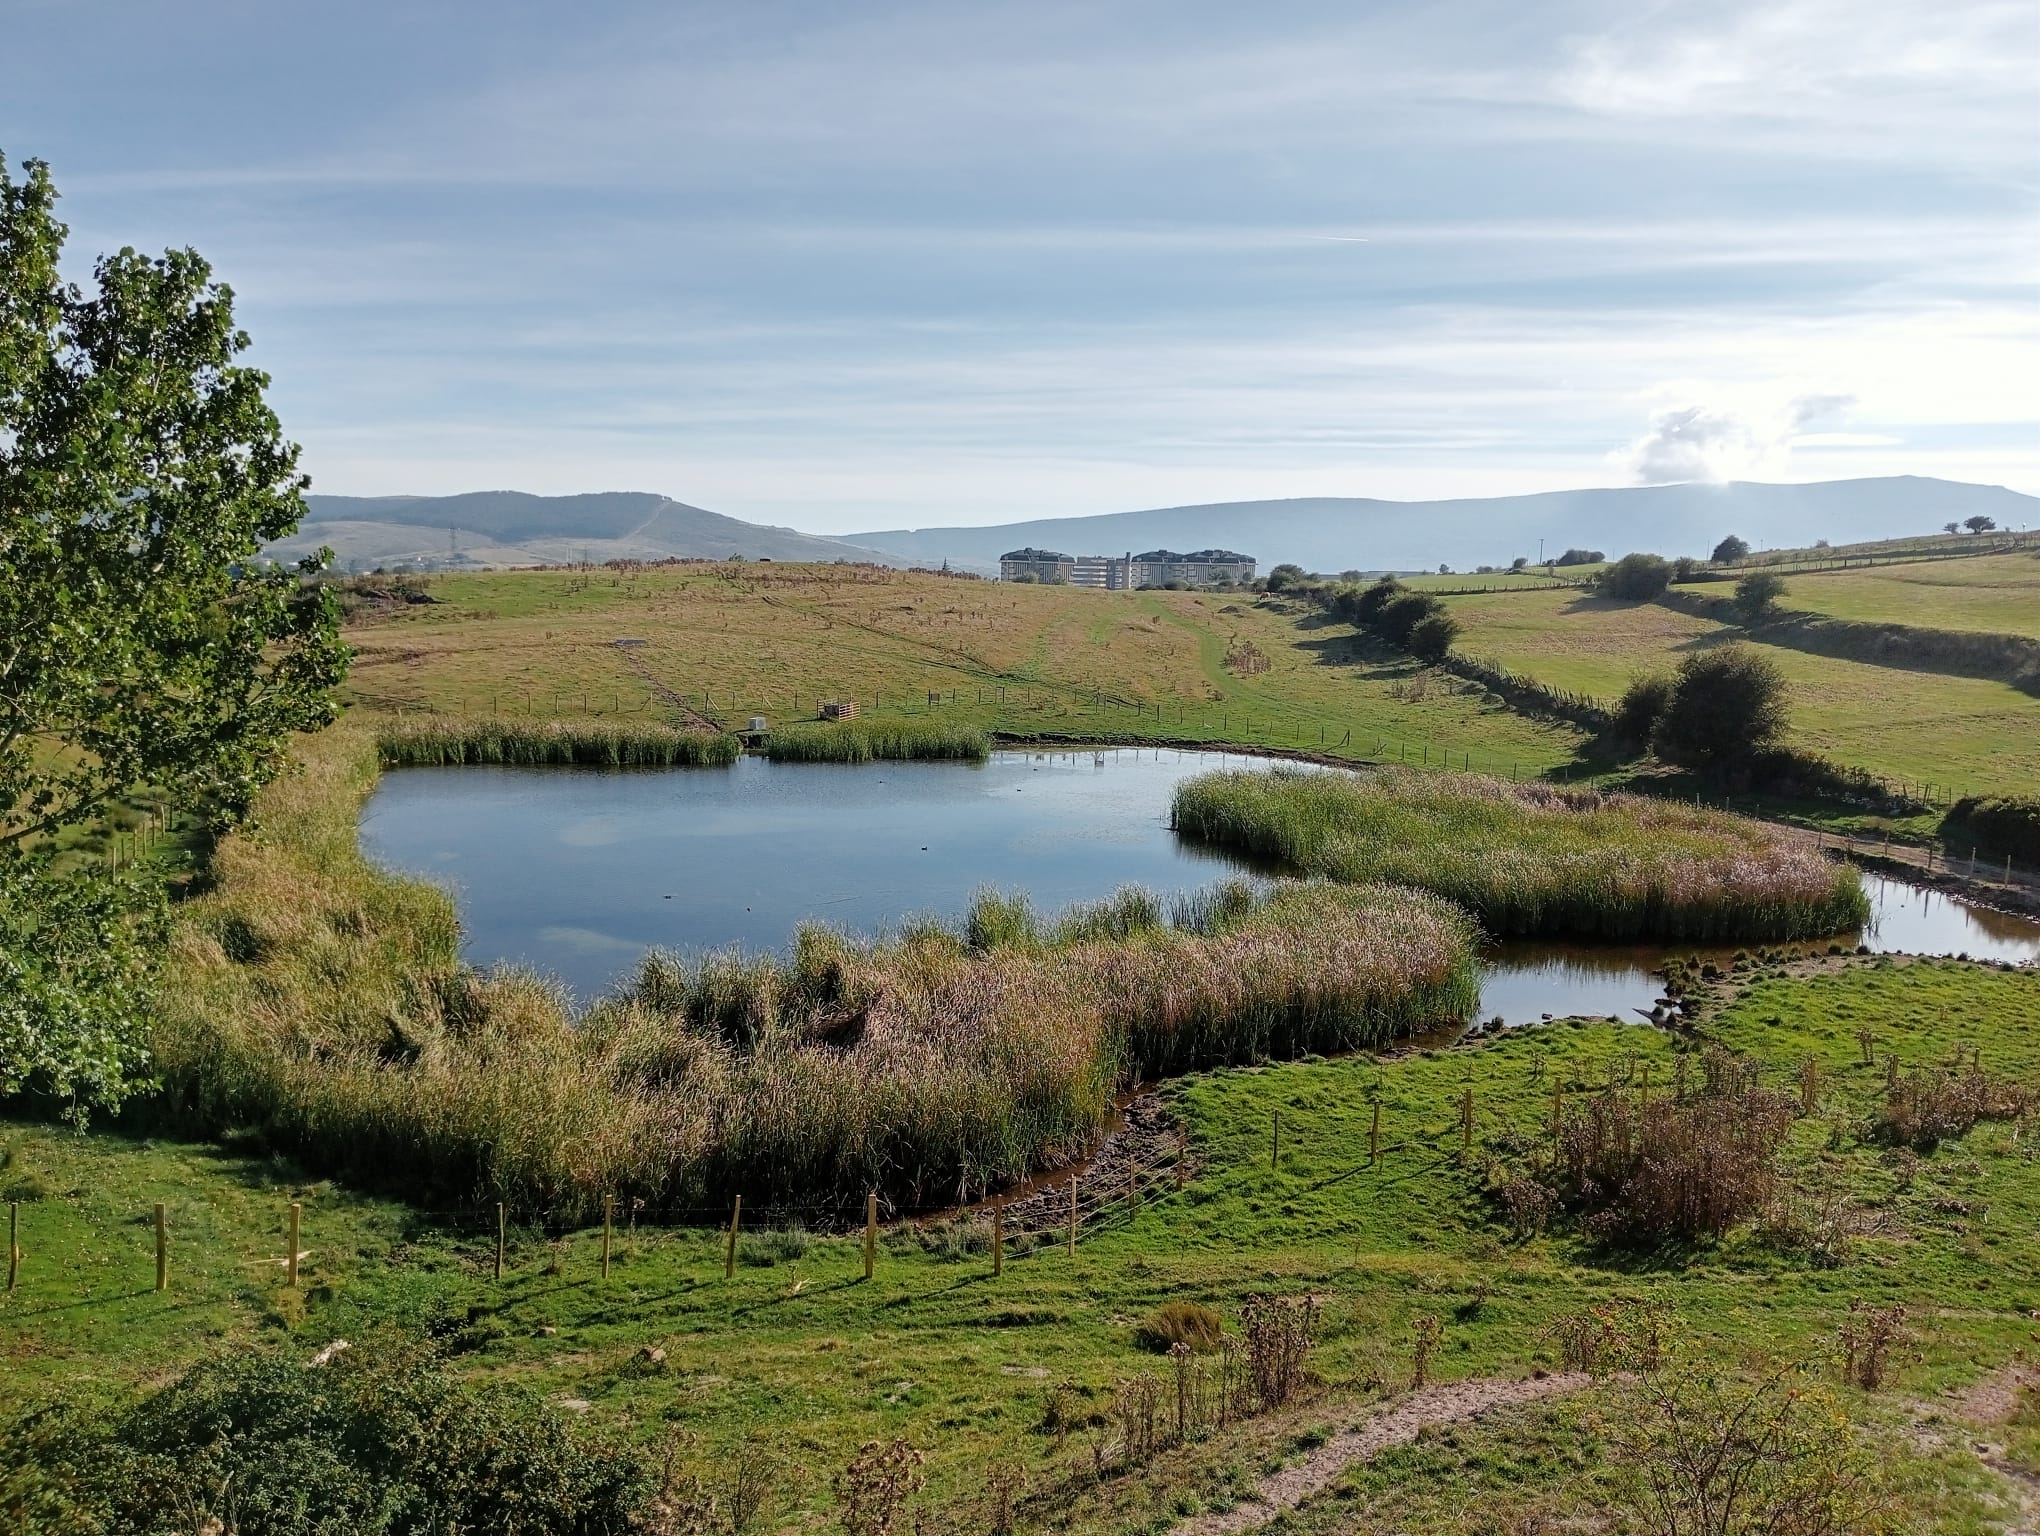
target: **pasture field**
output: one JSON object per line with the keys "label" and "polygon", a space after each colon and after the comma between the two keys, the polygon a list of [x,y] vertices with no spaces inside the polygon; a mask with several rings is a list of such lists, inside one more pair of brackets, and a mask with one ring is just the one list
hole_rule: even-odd
{"label": "pasture field", "polygon": [[1398,578],[1404,586],[1417,590],[1447,593],[1486,589],[1494,591],[1574,590],[1584,586],[1590,578],[1605,567],[1601,564],[1562,567],[1558,575],[1549,575],[1541,568],[1519,572],[1461,573],[1423,573]]}
{"label": "pasture field", "polygon": [[2040,640],[2040,552],[1880,566],[1855,570],[1809,572],[1791,577],[1781,606],[1847,620],[2018,635]]}
{"label": "pasture field", "polygon": [[741,728],[753,714],[777,724],[812,718],[822,700],[857,702],[863,717],[939,716],[961,726],[1063,736],[1253,743],[1367,756],[1383,743],[1504,772],[1542,773],[1573,758],[1580,739],[1573,729],[1527,719],[1459,684],[1423,677],[1419,667],[1298,604],[1256,599],[1253,594],[1115,593],[963,580],[855,567],[775,566],[763,563],[664,567],[635,571],[497,573],[432,577],[433,603],[410,605],[347,632],[358,654],[343,697],[371,713],[660,718]]}
{"label": "pasture field", "polygon": [[[1791,712],[1789,743],[1893,780],[1931,783],[1966,792],[2028,793],[2040,779],[2040,701],[2004,683],[1879,666],[1759,643],[1787,679]],[[1611,701],[1640,673],[1670,670],[1688,655],[1744,638],[1740,630],[1652,603],[1625,603],[1580,594],[1534,593],[1448,598],[1450,612],[1463,626],[1458,648],[1465,655],[1496,660],[1512,672]],[[1784,603],[1792,607],[1816,579],[1796,576]],[[1952,561],[1936,569],[1949,570],[1977,563]]]}
{"label": "pasture field", "polygon": [[[1727,980],[1700,1034],[1753,1057],[1795,1095],[1812,1058],[1819,1086],[1783,1155],[1797,1199],[1843,1204],[1847,1235],[1816,1257],[1761,1222],[1720,1240],[1643,1256],[1603,1253],[1570,1229],[1521,1238],[1501,1219],[1491,1182],[1546,1137],[1554,1086],[1577,1096],[1671,1082],[1679,1042],[1644,1027],[1562,1022],[1451,1048],[1191,1075],[1162,1089],[1187,1132],[1193,1176],[1091,1226],[1074,1256],[1027,1233],[994,1274],[983,1213],[887,1231],[868,1283],[856,1238],[791,1231],[785,1213],[758,1211],[729,1281],[719,1232],[618,1224],[607,1280],[594,1228],[513,1227],[503,1282],[493,1280],[494,1219],[481,1210],[441,1215],[344,1191],[251,1142],[224,1149],[12,1121],[0,1125],[9,1197],[24,1199],[22,1285],[0,1300],[0,1345],[27,1396],[124,1388],[217,1353],[271,1345],[303,1358],[335,1337],[367,1342],[388,1322],[427,1329],[462,1371],[574,1403],[584,1423],[711,1468],[748,1440],[777,1452],[783,1516],[812,1529],[831,1503],[825,1479],[867,1437],[902,1435],[929,1455],[927,1501],[970,1530],[989,1468],[1013,1468],[1024,1482],[1021,1529],[1163,1530],[1176,1515],[1231,1504],[1256,1474],[1322,1440],[1324,1422],[1408,1385],[1414,1320],[1440,1319],[1436,1377],[1517,1376],[1558,1365],[1555,1320],[1629,1299],[1662,1303],[1702,1348],[1827,1351],[1852,1302],[1905,1302],[1913,1342],[1882,1395],[1848,1394],[1862,1418],[1913,1416],[1893,1450],[1919,1530],[1988,1531],[1990,1484],[1960,1424],[1936,1397],[2029,1351],[2040,1294],[2040,1173],[2013,1125],[1987,1121],[1902,1165],[1860,1130],[1885,1093],[1887,1055],[1909,1072],[1979,1052],[1983,1071],[2030,1080],[2040,1069],[2040,977],[1962,964],[1844,959],[1781,964],[1755,959]],[[1233,1318],[1252,1292],[1315,1292],[1326,1305],[1317,1364],[1328,1389],[1297,1409],[1166,1452],[1132,1475],[1091,1461],[1117,1383],[1168,1366],[1138,1346],[1135,1326],[1165,1301],[1196,1299]],[[1586,1397],[1413,1447],[1355,1471],[1302,1529],[1350,1531],[1353,1502],[1410,1505],[1499,1479],[1490,1503],[1425,1528],[1479,1530],[1475,1517],[1571,1498],[1585,1512],[1601,1490]],[[281,1261],[287,1201],[304,1203],[302,1284],[286,1289]],[[149,1209],[169,1205],[172,1289],[154,1293]],[[2011,1428],[2002,1457],[2040,1473],[2040,1437]],[[1368,1140],[1376,1104],[1384,1117],[1381,1162],[1370,1167]],[[1462,1152],[1459,1109],[1473,1093],[1471,1147]],[[1281,1113],[1281,1160],[1272,1163],[1271,1124]]]}

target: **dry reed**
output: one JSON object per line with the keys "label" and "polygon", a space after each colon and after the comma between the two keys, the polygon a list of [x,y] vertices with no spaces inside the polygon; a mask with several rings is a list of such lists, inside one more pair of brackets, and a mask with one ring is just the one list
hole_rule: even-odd
{"label": "dry reed", "polygon": [[1385,767],[1361,774],[1242,771],[1207,774],[1178,786],[1173,812],[1178,831],[1336,880],[1392,882],[1438,893],[1466,907],[1495,936],[1546,935],[1609,939],[1671,938],[1720,941],[1802,939],[1844,931],[1867,922],[1868,905],[1853,870],[1828,860],[1810,843],[1748,818],[1654,798]]}

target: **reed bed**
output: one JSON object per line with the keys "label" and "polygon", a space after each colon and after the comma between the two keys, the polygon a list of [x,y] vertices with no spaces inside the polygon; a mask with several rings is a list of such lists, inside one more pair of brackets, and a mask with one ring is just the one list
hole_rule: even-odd
{"label": "reed bed", "polygon": [[627,767],[726,766],[736,761],[742,746],[734,735],[684,730],[658,722],[622,724],[583,719],[522,720],[439,715],[402,718],[382,725],[377,737],[378,755],[385,766],[443,766],[469,764],[568,765]]}
{"label": "reed bed", "polygon": [[769,757],[781,761],[862,763],[877,760],[937,760],[982,761],[990,754],[991,737],[980,728],[932,720],[792,726],[776,729],[766,738],[765,751]]}
{"label": "reed bed", "polygon": [[[367,866],[354,846],[352,814],[374,779],[373,742],[321,742],[307,770],[273,789],[262,839],[232,837],[220,848],[216,887],[181,910],[156,1045],[160,1112],[193,1129],[239,1130],[321,1168],[446,1204],[506,1202],[556,1221],[588,1218],[612,1194],[676,1217],[746,1198],[848,1210],[873,1188],[904,1209],[952,1201],[1087,1153],[1108,1122],[1114,1094],[1134,1077],[1357,1046],[1468,1017],[1477,1001],[1472,928],[1449,904],[1415,891],[1318,883],[1230,887],[1173,907],[1141,892],[1045,922],[1009,898],[983,898],[971,919],[862,942],[819,926],[802,931],[788,955],[647,956],[632,982],[579,1017],[543,978],[464,970],[452,906],[443,893]],[[975,944],[996,905],[1009,915],[997,939]]]}
{"label": "reed bed", "polygon": [[1868,904],[1853,869],[1826,859],[1811,843],[1749,818],[1652,798],[1386,767],[1362,775],[1305,773],[1290,770],[1220,772],[1180,784],[1174,800],[1174,824],[1184,834],[1280,861],[1299,871],[1340,881],[1396,883],[1434,892],[1469,910],[1490,935],[1737,942],[1810,939],[1858,928],[1869,919]]}

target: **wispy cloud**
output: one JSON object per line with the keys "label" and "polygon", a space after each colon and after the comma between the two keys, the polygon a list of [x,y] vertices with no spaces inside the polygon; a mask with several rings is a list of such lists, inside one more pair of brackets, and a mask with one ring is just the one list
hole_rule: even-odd
{"label": "wispy cloud", "polygon": [[52,66],[12,77],[0,105],[0,146],[55,158],[79,249],[194,243],[233,281],[286,420],[326,490],[642,487],[818,529],[1266,493],[1494,490],[1611,480],[1871,472],[1913,465],[2040,486],[2040,145],[2034,144],[2040,12],[2023,0],[1724,0],[1294,4],[1246,9],[1212,0],[1044,0],[1026,7],[816,0],[503,8],[484,32],[453,7],[281,8],[259,30],[231,23],[229,0],[108,0],[88,54],[78,7],[33,8],[9,41]]}

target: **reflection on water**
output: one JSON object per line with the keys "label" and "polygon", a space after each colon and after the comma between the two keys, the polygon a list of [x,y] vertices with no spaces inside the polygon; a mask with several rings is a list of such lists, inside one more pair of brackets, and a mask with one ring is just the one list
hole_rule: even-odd
{"label": "reflection on water", "polygon": [[467,959],[527,966],[557,975],[583,1000],[601,994],[649,948],[782,947],[801,921],[820,920],[869,935],[919,913],[958,917],[981,885],[1026,891],[1042,912],[1101,897],[1130,882],[1166,893],[1200,889],[1243,866],[1223,852],[1177,839],[1166,824],[1174,785],[1196,773],[1266,761],[1234,754],[1147,749],[999,753],[985,763],[787,764],[748,755],[731,768],[609,772],[499,767],[415,768],[387,772],[365,810],[360,837],[367,853],[387,865],[449,883],[458,896]]}
{"label": "reflection on water", "polygon": [[[1497,946],[1486,959],[1480,1017],[1513,1024],[1574,1015],[1615,1016],[1627,1019],[1648,1013],[1662,990],[1652,972],[1668,954],[1733,955],[1734,948],[1594,946],[1525,942]],[[1855,949],[1860,943],[1879,953],[1906,953],[2023,962],[2040,960],[2040,923],[1967,904],[1943,893],[1868,874],[1861,877],[1873,911],[1868,928],[1808,947],[1823,952],[1831,941]]]}
{"label": "reflection on water", "polygon": [[[1165,893],[1195,889],[1244,864],[1224,852],[1178,839],[1166,826],[1171,794],[1180,779],[1215,768],[1264,762],[1233,754],[1147,749],[996,753],[988,763],[779,764],[748,756],[731,769],[613,772],[478,767],[397,770],[385,775],[363,817],[362,844],[381,863],[448,882],[457,891],[469,960],[530,966],[557,975],[585,1000],[608,988],[649,947],[778,949],[802,920],[820,919],[869,935],[921,912],[956,917],[983,884],[1026,891],[1045,913],[1135,882]],[[1547,1014],[1638,1017],[1659,994],[1652,971],[1666,955],[1694,949],[1510,943],[1491,951],[1484,966],[1480,1018],[1523,1024]],[[1881,951],[2040,961],[2040,925],[1880,877],[1864,877],[1874,914],[1869,930],[1834,941]]]}

